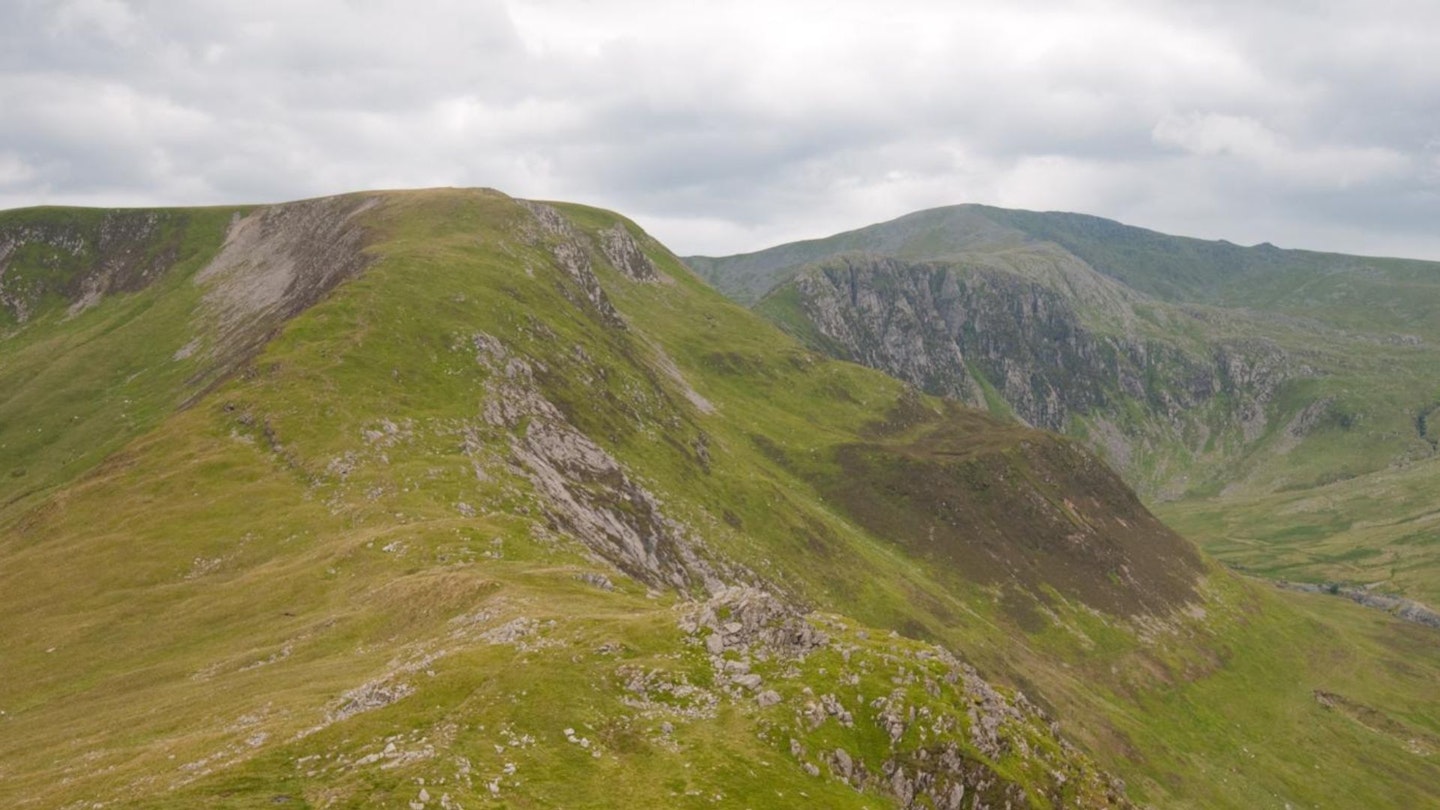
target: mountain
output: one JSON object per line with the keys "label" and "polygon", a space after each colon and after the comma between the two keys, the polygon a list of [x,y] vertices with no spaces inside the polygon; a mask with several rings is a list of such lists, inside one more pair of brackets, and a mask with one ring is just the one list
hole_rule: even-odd
{"label": "mountain", "polygon": [[[1433,483],[1438,446],[1431,419],[1440,403],[1433,369],[1440,367],[1440,264],[1233,245],[1171,236],[1082,215],[957,206],[922,212],[836,236],[735,257],[686,259],[715,285],[822,352],[886,371],[913,384],[1078,439],[1100,454],[1146,497],[1227,562],[1271,576],[1377,586],[1440,601],[1433,573],[1439,561],[1424,539],[1430,508],[1378,483],[1402,471],[1422,489]],[[1350,518],[1298,505],[1311,495],[1358,504],[1377,496],[1375,508]]]}
{"label": "mountain", "polygon": [[906,382],[820,354],[710,288],[623,216],[581,206],[518,200],[488,189],[364,193],[269,206],[131,211],[36,209],[0,213],[0,651],[0,801],[14,807],[716,807],[1252,807],[1266,804],[1420,806],[1436,801],[1440,728],[1432,693],[1440,658],[1429,630],[1338,600],[1276,591],[1228,573],[1153,516],[1120,477],[1078,442],[922,393]]}

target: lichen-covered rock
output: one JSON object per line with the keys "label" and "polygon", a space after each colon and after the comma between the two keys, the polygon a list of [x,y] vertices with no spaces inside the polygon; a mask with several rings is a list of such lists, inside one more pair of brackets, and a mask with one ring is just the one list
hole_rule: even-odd
{"label": "lichen-covered rock", "polygon": [[692,635],[707,632],[706,643],[712,653],[718,655],[726,651],[759,651],[789,657],[803,656],[829,642],[827,635],[807,622],[801,612],[765,591],[750,586],[729,586],[719,590],[708,600],[690,607],[682,618],[681,627]]}

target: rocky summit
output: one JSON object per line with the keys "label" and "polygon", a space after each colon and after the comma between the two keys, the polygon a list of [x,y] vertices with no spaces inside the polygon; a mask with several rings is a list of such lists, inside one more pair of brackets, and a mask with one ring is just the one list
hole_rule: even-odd
{"label": "rocky summit", "polygon": [[[1364,331],[1334,291],[1357,290],[1409,311],[1430,279],[1421,264],[1329,261],[1306,302],[1240,307],[1301,259],[1252,248],[1212,279],[1209,248],[1136,247],[1086,219],[1040,233],[1025,216],[964,207],[828,245],[787,246],[763,257],[681,261],[630,220],[583,205],[517,200],[494,190],[369,192],[270,206],[124,211],[36,208],[0,214],[0,804],[15,808],[368,807],[1104,808],[1423,807],[1440,801],[1440,719],[1432,699],[1440,663],[1434,628],[1310,587],[1281,588],[1229,569],[1241,531],[1262,549],[1271,504],[1337,485],[1351,498],[1386,475],[1396,504],[1423,490],[1431,427],[1412,413],[1432,330]],[[1423,616],[1424,589],[1401,588],[1406,611]],[[1360,387],[1383,369],[1395,378],[1383,392]],[[1222,491],[1237,522],[1216,524]]]}

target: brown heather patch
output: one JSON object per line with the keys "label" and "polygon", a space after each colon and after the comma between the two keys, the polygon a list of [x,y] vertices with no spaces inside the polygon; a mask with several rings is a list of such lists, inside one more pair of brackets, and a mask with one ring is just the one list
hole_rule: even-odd
{"label": "brown heather patch", "polygon": [[823,483],[828,498],[868,531],[943,569],[982,585],[1018,585],[1028,598],[1008,589],[1001,605],[1022,626],[1038,626],[1043,620],[1036,610],[1047,588],[1105,613],[1124,617],[1167,614],[1196,599],[1195,583],[1203,568],[1195,548],[1152,516],[1113,471],[1074,444],[1048,434],[998,422],[978,412],[951,406],[943,419],[933,421],[906,443],[867,442],[842,445],[834,453],[842,474]]}

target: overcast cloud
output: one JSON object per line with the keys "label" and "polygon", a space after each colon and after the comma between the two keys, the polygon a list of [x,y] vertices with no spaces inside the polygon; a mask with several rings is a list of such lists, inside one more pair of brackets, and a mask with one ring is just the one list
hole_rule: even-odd
{"label": "overcast cloud", "polygon": [[275,201],[371,188],[484,185],[518,196],[575,200],[620,210],[681,253],[732,253],[852,228],[926,207],[963,202],[1092,213],[1174,233],[1352,252],[1440,257],[1440,5],[1426,0],[1283,0],[1279,2],[967,2],[500,0],[243,0],[7,0],[0,9],[0,208],[40,204],[155,205]]}

